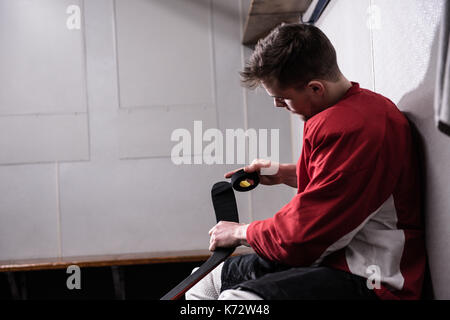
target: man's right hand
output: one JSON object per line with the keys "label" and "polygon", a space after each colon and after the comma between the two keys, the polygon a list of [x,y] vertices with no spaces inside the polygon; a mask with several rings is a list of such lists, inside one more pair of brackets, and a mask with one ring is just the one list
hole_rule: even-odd
{"label": "man's right hand", "polygon": [[[269,160],[260,159],[256,159],[248,166],[231,171],[225,174],[225,178],[229,178],[236,172],[242,169],[246,172],[258,172],[260,179],[260,183],[264,185],[275,185],[283,183],[292,187],[297,188],[297,183],[296,168],[295,164],[280,164],[272,162]],[[273,166],[278,166],[279,169],[277,173],[273,175],[261,175],[259,171],[263,168],[268,168],[272,165]]]}

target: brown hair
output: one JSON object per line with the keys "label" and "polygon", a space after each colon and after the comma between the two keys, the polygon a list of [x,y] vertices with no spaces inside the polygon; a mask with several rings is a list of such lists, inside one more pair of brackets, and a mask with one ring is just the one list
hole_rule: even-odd
{"label": "brown hair", "polygon": [[327,36],[317,27],[311,25],[296,23],[291,24],[282,24],[274,29],[267,37],[258,41],[254,51],[241,74],[243,85],[249,88],[256,88],[263,82],[271,82],[276,81],[277,85],[284,89],[290,87],[299,87],[307,85],[308,82],[314,79],[319,79],[337,82],[341,74],[337,64],[336,51]]}

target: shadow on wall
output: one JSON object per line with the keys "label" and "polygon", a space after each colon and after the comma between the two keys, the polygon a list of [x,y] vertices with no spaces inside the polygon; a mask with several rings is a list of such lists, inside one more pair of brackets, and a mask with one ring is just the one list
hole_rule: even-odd
{"label": "shadow on wall", "polygon": [[[450,158],[450,139],[443,134],[437,129],[434,118],[434,93],[437,73],[436,72],[438,56],[439,32],[440,28],[438,26],[434,37],[428,69],[423,80],[416,89],[404,95],[397,105],[405,114],[412,124],[414,137],[418,148],[420,163],[423,200],[422,209],[425,221],[425,236],[428,259],[423,294],[423,299],[433,299],[439,291],[438,298],[446,297],[450,295],[446,288],[446,284],[441,277],[445,274],[446,265],[450,256],[445,256],[445,245],[448,241],[444,236],[450,232],[445,230],[450,222],[450,216],[446,216],[450,208],[450,201],[437,195],[444,193],[450,193],[448,178],[450,175],[444,173]],[[438,285],[441,286],[441,290],[436,291]]]}
{"label": "shadow on wall", "polygon": [[[427,178],[426,180],[427,172],[427,166],[425,150],[425,141],[423,137],[412,119],[414,119],[414,115],[408,112],[403,112],[403,113],[409,121],[411,127],[412,137],[413,143],[415,147],[415,151],[418,162],[419,173],[420,189],[420,193],[423,197],[422,199],[420,211],[424,222],[426,210],[427,190]],[[422,299],[426,300],[430,300],[434,298],[433,289],[429,267],[428,258],[427,259],[423,288],[422,293]]]}

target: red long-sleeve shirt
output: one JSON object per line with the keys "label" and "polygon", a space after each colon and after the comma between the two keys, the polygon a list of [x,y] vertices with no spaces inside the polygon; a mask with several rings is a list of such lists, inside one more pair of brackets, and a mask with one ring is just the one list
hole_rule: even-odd
{"label": "red long-sleeve shirt", "polygon": [[325,265],[375,280],[381,280],[381,288],[374,290],[381,299],[415,299],[420,298],[425,262],[425,254],[422,221],[420,215],[420,193],[417,166],[414,154],[410,128],[407,120],[390,100],[369,90],[361,89],[356,82],[337,104],[314,116],[305,123],[302,153],[297,165],[298,193],[271,218],[251,223],[247,231],[247,241],[258,254],[267,259],[294,266]]}

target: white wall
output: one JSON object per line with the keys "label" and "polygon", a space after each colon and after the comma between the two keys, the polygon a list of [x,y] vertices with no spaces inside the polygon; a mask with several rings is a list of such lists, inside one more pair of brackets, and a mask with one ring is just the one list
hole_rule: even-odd
{"label": "white wall", "polygon": [[[240,45],[244,21],[250,1],[170,0],[0,0],[0,158],[0,260],[104,254],[200,249],[207,249],[209,238],[207,232],[215,222],[210,196],[212,184],[223,179],[223,173],[241,165],[193,165],[175,166],[170,159],[171,148],[170,133],[177,128],[192,129],[194,120],[203,120],[203,129],[275,128],[280,130],[280,160],[285,163],[293,161],[290,114],[276,109],[264,92],[249,92],[241,88],[238,73],[251,50]],[[236,194],[241,220],[246,222],[271,216],[291,198],[294,190],[281,186],[272,188],[262,187],[249,194]],[[81,6],[81,30],[67,30],[67,6]]]}
{"label": "white wall", "polygon": [[[448,163],[450,156],[450,138],[439,132],[434,124],[433,105],[433,97],[435,85],[438,32],[442,7],[445,0],[339,0],[332,1],[317,25],[328,35],[336,47],[340,66],[345,75],[351,80],[360,82],[362,86],[380,93],[393,100],[402,111],[408,112],[425,140],[426,166],[427,183],[426,188],[426,241],[433,288],[435,297],[439,299],[450,299],[450,276],[448,269],[450,254],[447,245],[450,240],[450,167]],[[374,27],[368,29],[368,22]]]}

